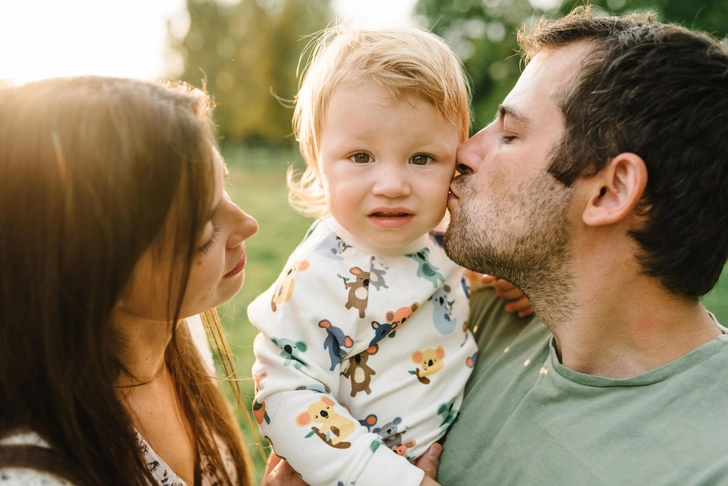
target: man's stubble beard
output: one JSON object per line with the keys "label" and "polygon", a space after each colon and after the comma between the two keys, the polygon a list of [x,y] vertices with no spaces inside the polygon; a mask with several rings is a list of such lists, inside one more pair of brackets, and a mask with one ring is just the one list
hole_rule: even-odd
{"label": "man's stubble beard", "polygon": [[445,251],[453,261],[469,269],[508,280],[522,290],[541,319],[548,325],[568,322],[574,311],[574,304],[571,300],[573,277],[570,270],[570,223],[568,213],[573,197],[573,188],[566,187],[544,172],[522,182],[517,191],[509,194],[493,192],[486,207],[473,186],[474,175],[459,176],[453,183],[460,198],[459,210],[453,212],[444,240]]}

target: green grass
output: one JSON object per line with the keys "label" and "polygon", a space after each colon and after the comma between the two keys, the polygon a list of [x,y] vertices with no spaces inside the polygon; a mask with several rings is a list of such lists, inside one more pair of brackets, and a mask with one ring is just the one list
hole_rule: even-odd
{"label": "green grass", "polygon": [[[290,164],[295,163],[296,168],[302,168],[302,159],[296,150],[255,149],[236,147],[223,147],[223,153],[230,172],[226,189],[235,203],[258,220],[260,227],[258,234],[246,242],[248,265],[243,289],[232,301],[220,309],[240,376],[248,380],[244,382],[243,390],[250,403],[253,387],[250,371],[253,362],[252,341],[257,331],[247,319],[246,310],[249,303],[272,284],[284,265],[289,255],[301,240],[312,221],[297,214],[288,206],[285,173]],[[721,323],[728,324],[728,271],[726,271],[713,291],[705,297],[704,302],[707,308],[716,315]],[[257,459],[256,466],[259,480],[263,470],[263,462]],[[248,442],[254,457],[255,441],[250,434]],[[247,428],[241,420],[243,428]]]}
{"label": "green grass", "polygon": [[[242,290],[232,301],[219,309],[236,363],[239,376],[245,380],[241,386],[248,403],[252,403],[253,385],[250,371],[254,361],[252,343],[257,331],[248,321],[246,310],[249,303],[273,283],[282,269],[289,255],[302,239],[312,220],[301,216],[291,209],[287,201],[285,174],[289,165],[295,162],[301,167],[303,163],[297,150],[236,148],[223,147],[222,153],[228,165],[229,173],[226,189],[233,201],[258,220],[260,227],[259,232],[245,243],[248,260],[245,272],[245,282]],[[255,462],[258,485],[264,469],[263,461],[258,457],[255,440],[252,434],[246,434],[248,445]],[[247,431],[247,425],[241,420],[241,426]]]}

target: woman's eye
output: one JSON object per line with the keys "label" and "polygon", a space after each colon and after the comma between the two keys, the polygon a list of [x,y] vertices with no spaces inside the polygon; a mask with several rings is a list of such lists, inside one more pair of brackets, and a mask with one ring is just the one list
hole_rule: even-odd
{"label": "woman's eye", "polygon": [[351,158],[354,162],[359,163],[367,163],[371,161],[372,159],[370,155],[365,153],[356,153],[358,154],[354,154]]}
{"label": "woman's eye", "polygon": [[515,139],[517,137],[503,134],[501,137],[501,139],[504,143],[508,143]]}
{"label": "woman's eye", "polygon": [[203,254],[207,252],[212,246],[215,242],[220,233],[221,227],[217,226],[213,227],[213,232],[210,238],[204,245],[199,248],[198,249],[199,252]]}
{"label": "woman's eye", "polygon": [[418,154],[413,156],[410,160],[413,165],[426,165],[433,159],[429,156],[421,154]]}

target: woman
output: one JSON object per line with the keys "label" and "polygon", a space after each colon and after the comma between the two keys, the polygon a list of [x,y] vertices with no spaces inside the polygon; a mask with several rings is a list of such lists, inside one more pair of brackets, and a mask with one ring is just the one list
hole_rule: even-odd
{"label": "woman", "polygon": [[[149,484],[251,484],[249,461],[232,410],[210,375],[191,339],[184,318],[212,309],[233,297],[242,286],[245,261],[244,240],[256,233],[258,223],[230,201],[223,189],[225,168],[217,150],[208,95],[185,86],[167,86],[126,79],[84,77],[48,80],[0,91],[0,380],[0,484],[23,484],[44,479],[49,483],[136,485]],[[219,348],[226,350],[215,314],[207,314]]]}

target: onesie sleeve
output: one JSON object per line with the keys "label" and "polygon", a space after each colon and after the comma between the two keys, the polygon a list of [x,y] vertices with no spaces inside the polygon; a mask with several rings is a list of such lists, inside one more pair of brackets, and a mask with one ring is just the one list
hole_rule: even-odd
{"label": "onesie sleeve", "polygon": [[275,284],[266,292],[260,295],[248,308],[249,319],[260,331],[254,342],[256,361],[253,368],[256,390],[253,412],[262,434],[270,441],[277,455],[284,457],[309,485],[373,485],[390,484],[418,486],[425,474],[384,445],[380,437],[351,415],[346,407],[337,401],[342,359],[367,349],[371,327],[358,340],[358,330],[368,322],[360,312],[361,302],[357,300],[357,268],[369,270],[370,256],[360,252],[336,252],[335,234],[323,230],[313,232],[294,252]]}

